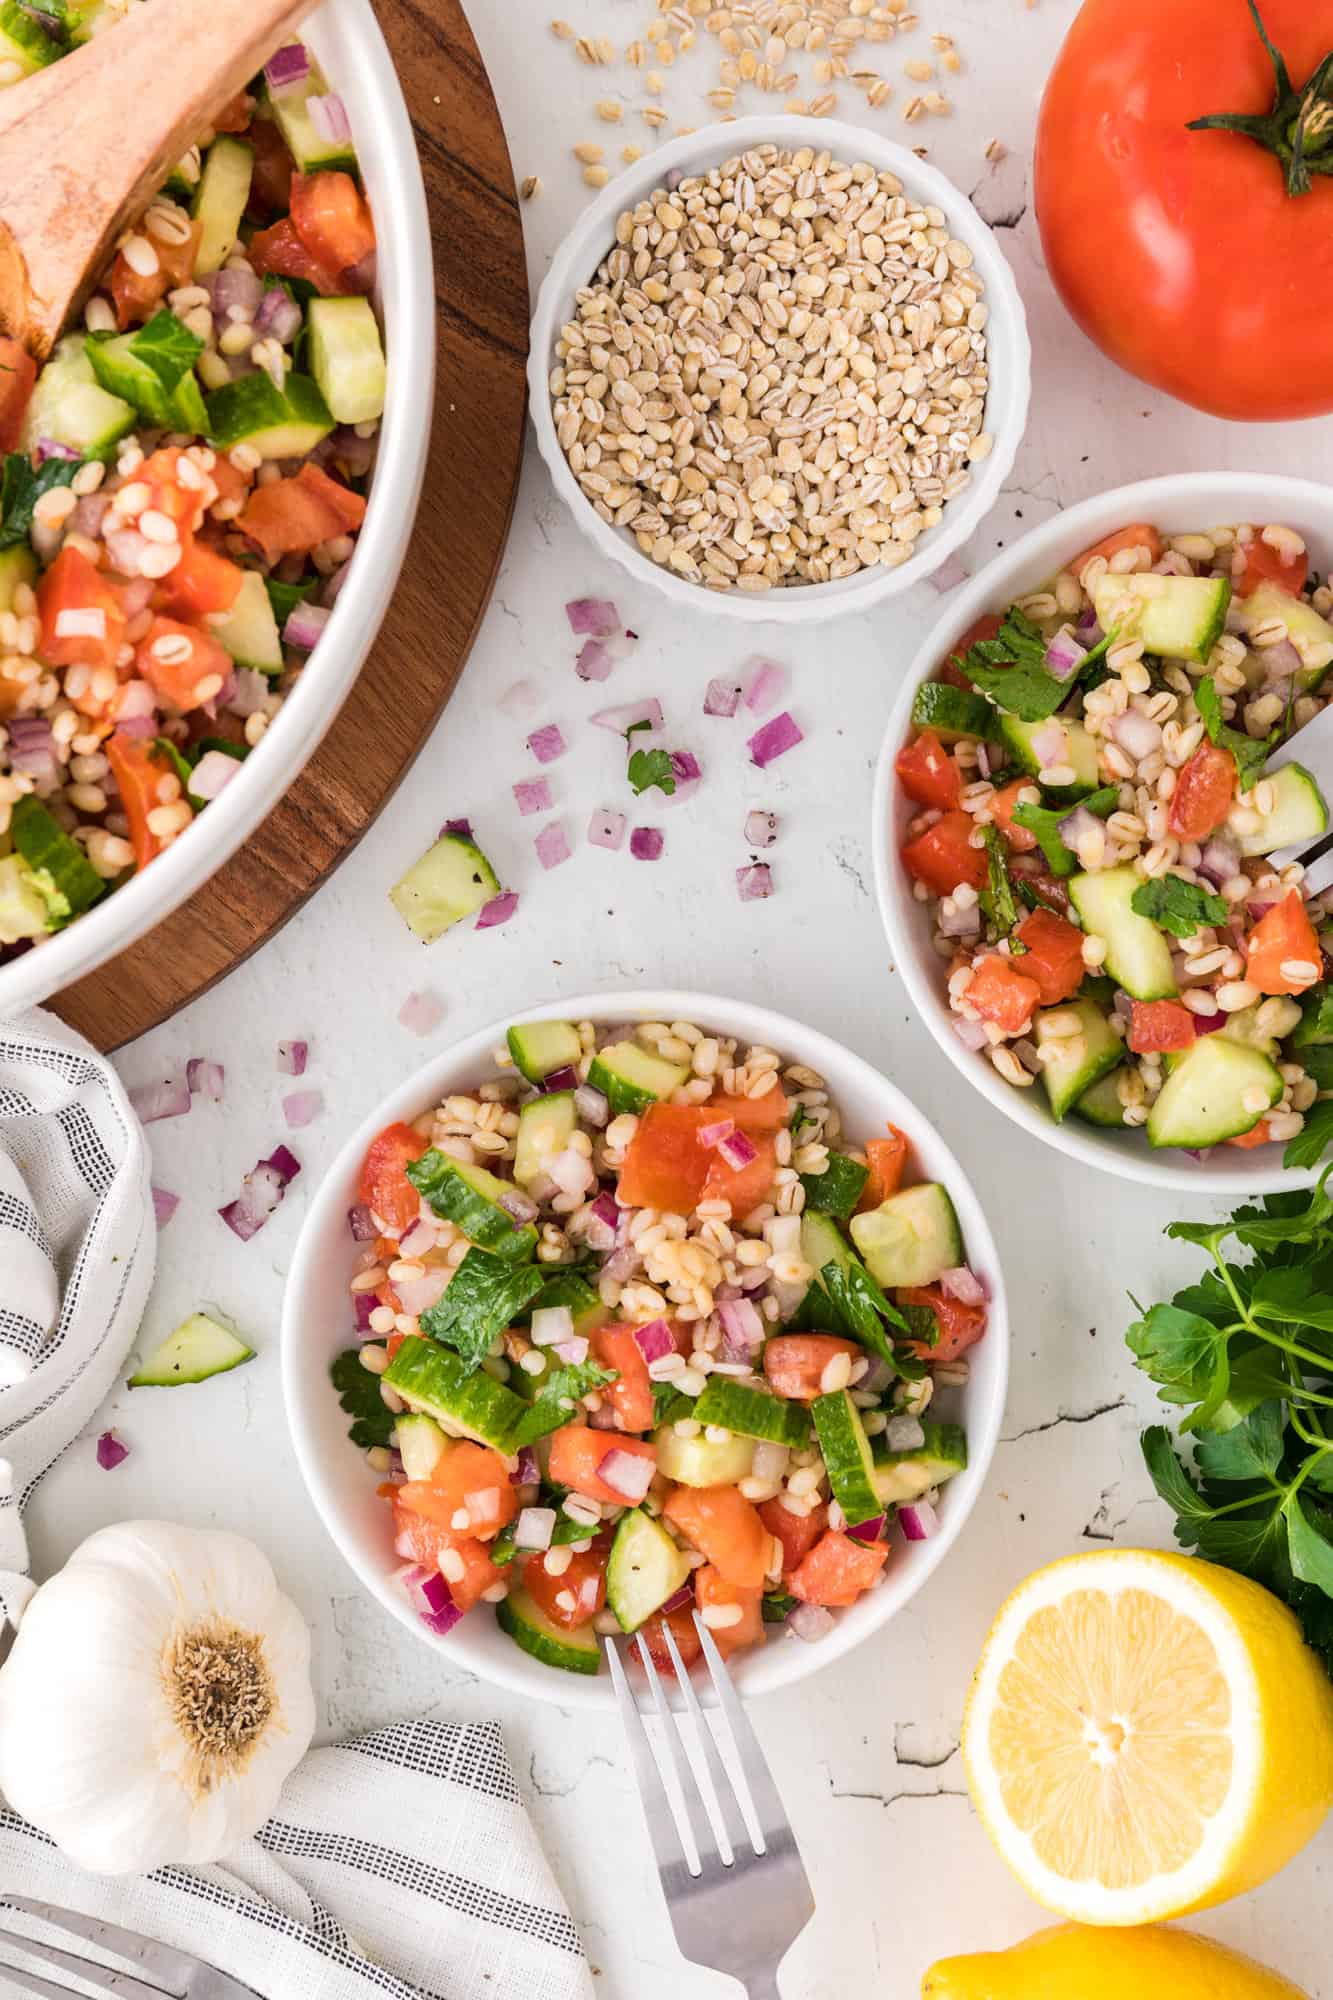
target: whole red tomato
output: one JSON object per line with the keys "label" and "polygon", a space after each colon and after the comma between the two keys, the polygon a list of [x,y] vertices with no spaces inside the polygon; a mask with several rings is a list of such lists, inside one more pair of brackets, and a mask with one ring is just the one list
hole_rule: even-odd
{"label": "whole red tomato", "polygon": [[[1286,63],[1286,96],[1248,0],[1085,0],[1057,60],[1041,107],[1035,164],[1035,198],[1049,271],[1066,305],[1087,334],[1125,370],[1210,413],[1241,421],[1311,417],[1333,409],[1333,178],[1333,104],[1304,88],[1333,47],[1333,0],[1259,0],[1270,42]],[[1218,113],[1249,115],[1250,130],[1189,130],[1190,121]],[[1298,124],[1302,124],[1308,176],[1291,159]]]}

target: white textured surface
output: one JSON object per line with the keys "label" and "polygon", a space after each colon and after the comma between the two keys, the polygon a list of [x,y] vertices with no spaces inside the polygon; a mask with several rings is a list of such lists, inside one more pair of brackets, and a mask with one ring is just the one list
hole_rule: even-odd
{"label": "white textured surface", "polygon": [[[810,739],[765,776],[746,764],[744,725],[699,714],[705,680],[744,657],[743,635],[701,613],[686,621],[594,559],[530,462],[495,603],[445,722],[364,846],[281,936],[187,1014],[126,1054],[123,1073],[135,1083],[195,1052],[226,1061],[227,1102],[150,1129],[159,1181],[186,1194],[167,1232],[145,1336],[157,1337],[206,1300],[230,1314],[262,1350],[257,1363],[194,1391],[121,1393],[112,1414],[134,1455],[113,1475],[96,1470],[90,1438],[52,1476],[31,1514],[39,1572],[102,1521],[135,1513],[228,1524],[259,1539],[313,1620],[326,1733],[410,1713],[499,1717],[610,2000],[707,2000],[723,1983],[678,1962],[654,1882],[622,1747],[609,1721],[521,1708],[439,1667],[361,1595],[313,1519],[285,1445],[275,1346],[282,1281],[308,1187],[347,1130],[424,1050],[394,1017],[411,988],[430,985],[447,1004],[440,1035],[463,1032],[506,1008],[597,985],[665,982],[756,994],[848,1041],[898,1079],[966,1160],[1006,1255],[1016,1331],[1009,1413],[989,1490],[951,1562],[888,1635],[802,1690],[769,1699],[755,1714],[809,1863],[820,1911],[790,1959],[785,2000],[843,2000],[852,1990],[911,2000],[932,1957],[1011,1942],[1043,1922],[997,1862],[967,1803],[955,1743],[968,1672],[1001,1594],[1039,1562],[1103,1542],[1168,1543],[1171,1529],[1141,1470],[1136,1433],[1155,1405],[1123,1349],[1127,1286],[1148,1297],[1191,1257],[1162,1243],[1163,1199],[1060,1162],[963,1090],[906,1008],[867,890],[870,773],[897,676],[938,602],[926,588],[873,619],[789,636],[780,651],[796,675],[791,705]],[[1034,330],[1034,415],[1009,493],[970,551],[973,568],[1017,527],[1104,486],[1182,467],[1242,466],[1325,475],[1333,427],[1226,427],[1164,402],[1102,363],[1053,301],[1024,202],[1037,88],[1074,0],[921,0],[923,31],[953,29],[969,67],[952,85],[960,115],[915,129],[935,160],[1000,219]],[[471,12],[511,135],[516,175],[541,174],[545,191],[524,209],[534,283],[584,191],[566,148],[581,138],[644,139],[639,120],[596,132],[592,102],[631,72],[583,69],[547,36],[537,0],[473,0]],[[536,771],[522,740],[535,721],[559,720],[574,747],[547,772],[572,842],[595,805],[624,801],[619,742],[583,725],[591,709],[652,692],[664,696],[673,741],[699,751],[708,779],[691,802],[636,815],[667,830],[667,855],[655,867],[581,846],[561,871],[542,876],[507,785]],[[519,917],[505,929],[417,948],[384,901],[384,889],[446,816],[470,812],[503,877],[523,893]],[[1324,1925],[1333,1887],[1327,1835],[1273,1884],[1202,1923],[1330,2000]],[[306,1173],[262,1236],[241,1246],[212,1214],[282,1131],[274,1041],[305,1033],[314,1043],[307,1083],[325,1092],[325,1116],[293,1141]],[[583,590],[613,592],[643,644],[601,690],[578,684],[561,602]],[[734,889],[745,811],[757,804],[782,814],[772,902],[741,907]],[[648,0],[561,0],[577,27],[627,41],[645,24]],[[711,69],[702,51],[674,70],[667,102],[684,122],[701,122]],[[497,698],[522,678],[539,690],[529,719],[499,710]],[[994,174],[982,158],[993,135],[1013,150]],[[901,137],[892,105],[874,116]]]}

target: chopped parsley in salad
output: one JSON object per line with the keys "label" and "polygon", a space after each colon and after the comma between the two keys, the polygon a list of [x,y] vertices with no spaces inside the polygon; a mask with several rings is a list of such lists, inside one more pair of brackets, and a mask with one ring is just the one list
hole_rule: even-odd
{"label": "chopped parsley in salad", "polygon": [[596,1674],[602,1635],[642,1631],[658,1667],[671,1671],[667,1627],[687,1667],[700,1655],[696,1609],[726,1655],[762,1644],[779,1627],[813,1641],[884,1575],[894,1526],[913,1541],[935,1533],[937,1490],[967,1464],[965,1433],[932,1400],[967,1380],[965,1353],[986,1332],[986,1291],[967,1265],[953,1205],[943,1186],[912,1180],[909,1143],[897,1130],[854,1147],[819,1075],[686,1022],[613,1030],[551,1019],[512,1027],[495,1075],[371,1141],[349,1225],[361,1246],[350,1289],[360,1338],[332,1368],[352,1437],[381,1475],[400,1581],[429,1629],[442,1634],[486,1603],[515,1644],[552,1668]]}
{"label": "chopped parsley in salad", "polygon": [[1329,702],[1333,592],[1311,574],[1303,538],[1284,525],[1222,527],[1171,536],[1136,522],[1081,553],[1044,587],[980,620],[915,699],[912,736],[897,756],[897,778],[912,807],[901,858],[930,917],[956,1034],[1017,1089],[1041,1084],[1052,1115],[1145,1134],[1150,1145],[1202,1155],[1216,1145],[1286,1144],[1288,1165],[1310,1164],[1329,1128],[1315,1101],[1333,1088],[1332,892],[1307,895],[1302,865],[1290,856],[1328,830],[1328,803],[1299,756],[1268,770],[1271,753]]}
{"label": "chopped parsley in salad", "polygon": [[[0,963],[68,924],[160,854],[238,774],[317,645],[356,544],[385,396],[385,350],[372,301],[375,237],[344,108],[299,42],[278,51],[252,86],[227,104],[121,241],[85,307],[83,327],[64,336],[41,368],[16,341],[0,336]],[[25,53],[29,69],[54,58],[118,12],[70,5],[42,14],[0,5],[0,78]]]}

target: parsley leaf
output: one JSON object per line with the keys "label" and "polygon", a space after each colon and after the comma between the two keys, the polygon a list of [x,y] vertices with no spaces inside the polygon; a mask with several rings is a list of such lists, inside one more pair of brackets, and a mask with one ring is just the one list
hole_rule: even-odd
{"label": "parsley leaf", "polygon": [[80,468],[81,461],[50,457],[35,471],[26,453],[16,452],[5,455],[3,474],[0,478],[0,550],[19,545],[27,539],[31,528],[35,504],[45,492],[70,485]]}
{"label": "parsley leaf", "polygon": [[[1061,821],[1068,817],[1073,808],[1066,806],[1054,809],[1029,802],[1018,802],[1012,814],[1014,822],[1034,833],[1052,873],[1060,878],[1073,874],[1078,866],[1077,857],[1065,844],[1059,829]],[[1106,786],[1095,791],[1080,801],[1080,805],[1103,819],[1118,806],[1119,791],[1117,786]]]}
{"label": "parsley leaf", "polygon": [[796,1608],[798,1599],[784,1592],[769,1592],[762,1598],[761,1615],[764,1623],[783,1623],[791,1611]]}
{"label": "parsley leaf", "polygon": [[516,1265],[475,1247],[468,1251],[445,1292],[436,1303],[420,1316],[421,1331],[451,1348],[475,1368],[479,1367],[496,1336],[508,1328],[543,1289],[546,1274],[534,1264]]}
{"label": "parsley leaf", "polygon": [[628,761],[627,775],[632,791],[637,795],[656,786],[666,795],[675,794],[676,782],[670,753],[664,749],[632,751]]}
{"label": "parsley leaf", "polygon": [[901,1363],[885,1326],[885,1322],[907,1335],[910,1330],[902,1314],[888,1299],[863,1265],[853,1259],[845,1266],[831,1260],[820,1271],[821,1283],[847,1336],[870,1349],[898,1370]]}
{"label": "parsley leaf", "polygon": [[1071,682],[1058,679],[1045,667],[1046,640],[1038,627],[1016,606],[1010,606],[996,638],[976,642],[965,655],[956,656],[956,663],[979,693],[988,695],[1000,708],[1028,722],[1042,721],[1055,713],[1071,692]]}
{"label": "parsley leaf", "polygon": [[349,1434],[352,1443],[360,1449],[390,1446],[395,1421],[380,1392],[380,1379],[361,1365],[358,1347],[350,1347],[337,1356],[330,1368],[330,1378],[344,1412],[353,1419]]}
{"label": "parsley leaf", "polygon": [[1231,754],[1237,767],[1239,789],[1243,794],[1252,788],[1278,740],[1280,731],[1275,730],[1264,738],[1256,739],[1226,724],[1222,717],[1221,700],[1214,678],[1206,676],[1197,683],[1194,690],[1196,703],[1211,741]]}
{"label": "parsley leaf", "polygon": [[170,309],[162,308],[130,339],[130,352],[152,368],[168,394],[173,392],[183,377],[190,372],[206,343],[188,329]]}
{"label": "parsley leaf", "polygon": [[576,1413],[573,1406],[591,1391],[607,1386],[619,1379],[618,1371],[605,1369],[595,1362],[586,1362],[555,1368],[542,1384],[541,1390],[512,1431],[507,1442],[512,1453],[559,1429],[572,1420]]}
{"label": "parsley leaf", "polygon": [[655,1382],[653,1386],[654,1402],[653,1426],[657,1428],[665,1424],[691,1418],[694,1407],[694,1400],[668,1382]]}
{"label": "parsley leaf", "polygon": [[1179,938],[1191,937],[1202,925],[1221,925],[1228,920],[1229,906],[1223,897],[1172,874],[1145,880],[1133,893],[1130,906],[1134,912],[1151,920],[1161,929]]}
{"label": "parsley leaf", "polygon": [[1006,844],[998,828],[991,823],[982,828],[987,863],[988,885],[982,896],[983,909],[994,929],[1001,935],[1007,936],[1019,922],[1020,913],[1012,879],[1008,869]]}
{"label": "parsley leaf", "polygon": [[1324,1099],[1315,1103],[1305,1115],[1305,1122],[1301,1132],[1288,1142],[1283,1155],[1283,1167],[1304,1169],[1314,1165],[1333,1141],[1333,1099]]}

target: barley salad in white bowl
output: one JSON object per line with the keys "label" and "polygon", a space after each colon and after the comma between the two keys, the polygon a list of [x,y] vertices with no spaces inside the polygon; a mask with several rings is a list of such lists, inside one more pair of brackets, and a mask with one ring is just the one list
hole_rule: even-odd
{"label": "barley salad in white bowl", "polygon": [[877,892],[897,966],[936,1041],[972,1085],[1028,1132],[1087,1164],[1183,1192],[1269,1192],[1306,1183],[1325,1150],[1333,1069],[1326,896],[1307,897],[1295,852],[1327,832],[1330,808],[1314,774],[1302,765],[1299,730],[1329,702],[1333,600],[1324,577],[1333,547],[1333,493],[1313,483],[1260,475],[1198,474],[1142,482],[1072,507],[1023,538],[957,592],[910,667],[881,751],[872,813]]}
{"label": "barley salad in white bowl", "polygon": [[577,997],[485,1028],[426,1064],[350,1138],[310,1208],[287,1285],[283,1332],[284,1390],[299,1464],[319,1513],[364,1586],[422,1641],[499,1685],[568,1707],[612,1704],[601,1655],[607,1634],[640,1629],[669,1670],[668,1630],[686,1662],[697,1656],[696,1607],[728,1654],[743,1692],[760,1693],[799,1680],[877,1631],[916,1593],[959,1535],[982,1486],[1001,1422],[1008,1361],[1006,1300],[994,1244],[969,1183],[940,1139],[890,1081],[828,1037],[749,1003],[672,991]]}
{"label": "barley salad in white bowl", "polygon": [[1031,359],[1022,302],[997,241],[960,190],[904,147],[838,120],[781,115],[745,118],[683,136],[618,174],[583,214],[558,251],[537,300],[529,365],[530,405],[539,447],[559,493],[599,549],[685,607],[702,601],[740,619],[797,622],[862,611],[934,573],[972,532],[996,499],[1026,424]]}

